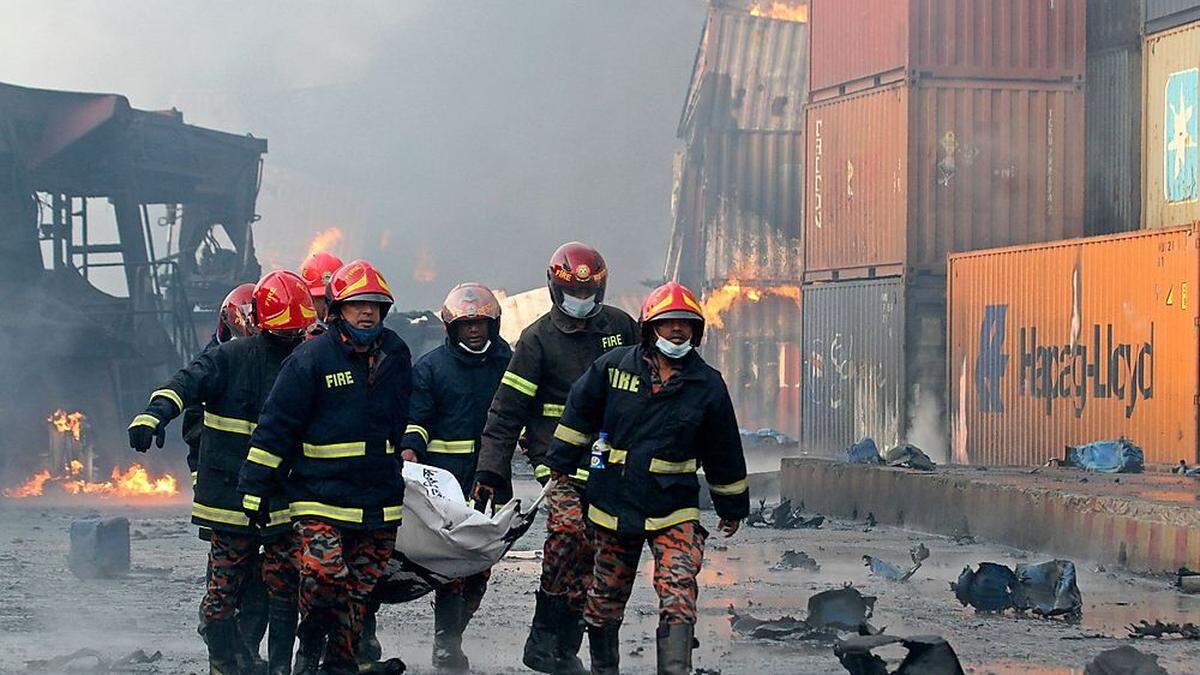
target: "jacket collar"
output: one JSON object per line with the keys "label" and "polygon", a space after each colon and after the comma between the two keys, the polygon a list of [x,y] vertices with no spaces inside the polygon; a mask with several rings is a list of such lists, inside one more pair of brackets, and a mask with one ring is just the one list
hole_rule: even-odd
{"label": "jacket collar", "polygon": [[567,334],[590,332],[604,332],[610,324],[606,305],[601,304],[598,313],[584,320],[575,319],[565,314],[555,303],[549,313],[550,319],[554,326],[561,332]]}

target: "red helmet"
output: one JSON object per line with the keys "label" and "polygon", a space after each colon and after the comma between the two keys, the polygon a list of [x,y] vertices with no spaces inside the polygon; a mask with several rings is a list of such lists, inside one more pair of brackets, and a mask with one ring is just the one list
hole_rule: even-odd
{"label": "red helmet", "polygon": [[699,346],[702,337],[705,324],[703,309],[693,293],[686,287],[674,281],[670,281],[653,290],[644,301],[639,320],[644,341],[649,338],[652,324],[656,321],[672,319],[683,319],[692,321],[695,326],[691,340],[694,346]]}
{"label": "red helmet", "polygon": [[305,282],[311,295],[315,298],[325,296],[327,286],[332,276],[343,264],[340,258],[328,252],[320,251],[309,256],[300,266],[299,273]]}
{"label": "red helmet", "polygon": [[237,286],[225,297],[220,308],[217,330],[218,342],[225,342],[235,337],[247,337],[256,333],[257,329],[252,320],[255,283],[244,283]]}
{"label": "red helmet", "polygon": [[316,313],[312,300],[305,283],[297,274],[284,270],[271,271],[263,277],[254,288],[254,313],[256,326],[261,330],[284,335],[302,335],[316,320]]}
{"label": "red helmet", "polygon": [[501,308],[499,302],[490,289],[480,283],[468,282],[459,285],[450,291],[441,307],[441,317],[444,324],[448,327],[457,320],[488,319],[498,324],[501,314]]}
{"label": "red helmet", "polygon": [[574,297],[592,297],[595,304],[588,317],[598,312],[604,298],[608,273],[604,259],[596,249],[578,242],[569,242],[559,247],[549,259],[547,274],[548,284],[553,303],[563,310],[563,294],[568,293]]}
{"label": "red helmet", "polygon": [[386,280],[372,264],[362,259],[357,259],[346,264],[337,270],[330,279],[326,296],[332,314],[338,304],[350,300],[381,303],[386,306],[381,313],[386,315],[387,309],[395,302]]}

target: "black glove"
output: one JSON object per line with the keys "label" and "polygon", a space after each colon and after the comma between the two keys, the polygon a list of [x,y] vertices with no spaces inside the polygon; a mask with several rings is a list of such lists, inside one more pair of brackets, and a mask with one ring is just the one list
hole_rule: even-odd
{"label": "black glove", "polygon": [[165,426],[159,418],[149,413],[143,413],[136,416],[128,428],[130,447],[139,452],[146,452],[151,446],[152,440],[158,448],[164,447],[165,437]]}
{"label": "black glove", "polygon": [[252,525],[261,528],[265,528],[269,522],[270,516],[262,499],[254,495],[247,494],[243,494],[242,505],[242,510],[249,520]]}
{"label": "black glove", "polygon": [[512,499],[513,492],[511,482],[498,474],[488,471],[477,471],[475,478],[475,483],[471,493],[475,502],[485,507],[489,500],[497,507],[506,503]]}

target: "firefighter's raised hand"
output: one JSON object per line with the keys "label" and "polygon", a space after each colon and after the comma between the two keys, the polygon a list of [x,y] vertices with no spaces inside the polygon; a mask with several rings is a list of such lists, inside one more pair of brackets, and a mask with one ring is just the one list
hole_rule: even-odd
{"label": "firefighter's raised hand", "polygon": [[723,518],[719,520],[718,528],[726,538],[732,537],[737,532],[740,527],[741,521],[739,520],[727,520]]}
{"label": "firefighter's raised hand", "polygon": [[404,461],[409,462],[417,462],[418,460],[417,456],[414,450],[406,448],[401,451],[401,457]]}
{"label": "firefighter's raised hand", "polygon": [[159,418],[148,413],[143,413],[136,416],[128,428],[130,447],[139,452],[146,452],[151,446],[152,442],[159,448],[163,448],[165,441],[165,427]]}

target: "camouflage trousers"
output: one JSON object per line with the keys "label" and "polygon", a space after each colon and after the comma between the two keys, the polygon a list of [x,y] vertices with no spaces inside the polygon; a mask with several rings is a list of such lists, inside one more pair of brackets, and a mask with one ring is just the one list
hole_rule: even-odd
{"label": "camouflage trousers", "polygon": [[453,580],[435,591],[435,602],[441,602],[445,598],[460,596],[465,598],[467,612],[471,617],[478,611],[487,588],[491,573],[490,569],[483,572],[467,577]]}
{"label": "camouflage trousers", "polygon": [[211,530],[207,575],[206,592],[201,602],[200,612],[202,624],[232,617],[240,604],[247,587],[261,579],[271,596],[286,600],[295,598],[297,578],[294,556],[293,537],[281,536],[262,544],[261,557],[259,552],[260,540],[257,535]]}
{"label": "camouflage trousers", "polygon": [[593,561],[593,551],[584,516],[583,487],[573,480],[554,482],[547,495],[546,500],[548,510],[547,535],[544,545],[541,581],[541,589],[548,595],[566,595],[569,608],[577,612],[582,611],[592,575]]}
{"label": "camouflage trousers", "polygon": [[309,635],[320,634],[328,637],[324,663],[356,667],[355,655],[362,630],[367,598],[379,580],[394,549],[397,531],[395,527],[372,530],[343,529],[320,520],[306,518],[295,521],[299,566],[299,589],[300,633]]}
{"label": "camouflage trousers", "polygon": [[584,611],[585,621],[592,626],[621,621],[635,580],[642,547],[648,546],[654,558],[653,585],[660,602],[659,618],[661,624],[695,624],[697,614],[697,577],[702,565],[704,542],[708,534],[698,522],[689,521],[659,531],[637,536],[626,536],[598,527],[591,527],[592,540],[596,552],[593,579]]}

